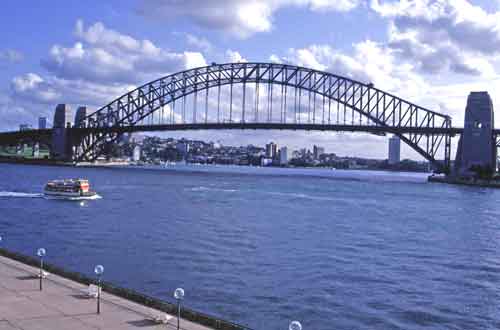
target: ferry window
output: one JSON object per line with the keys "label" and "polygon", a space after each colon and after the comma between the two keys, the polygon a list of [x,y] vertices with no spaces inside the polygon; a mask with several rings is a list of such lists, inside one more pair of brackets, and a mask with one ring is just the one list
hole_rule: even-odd
{"label": "ferry window", "polygon": [[482,123],[478,121],[475,121],[474,124],[474,128],[478,128],[481,129],[482,127]]}

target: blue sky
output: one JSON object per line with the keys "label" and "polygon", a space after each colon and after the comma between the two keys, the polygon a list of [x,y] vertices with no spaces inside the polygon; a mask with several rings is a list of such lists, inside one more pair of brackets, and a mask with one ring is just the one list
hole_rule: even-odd
{"label": "blue sky", "polygon": [[[132,87],[169,73],[210,62],[243,61],[277,61],[303,65],[344,75],[364,81],[374,81],[378,87],[432,109],[449,114],[458,126],[463,123],[463,111],[468,93],[473,90],[489,90],[495,103],[500,90],[499,66],[500,44],[500,0],[269,0],[186,0],[58,1],[42,2],[6,0],[2,2],[0,51],[0,130],[14,130],[22,122],[35,123],[39,115],[51,116],[56,103],[68,103],[75,107],[83,103],[97,109]],[[294,148],[322,143],[329,152],[384,158],[387,151],[387,139],[363,134],[343,134],[283,132],[193,132],[181,134],[190,137],[241,143],[264,143],[271,139]],[[419,159],[409,148],[403,148],[403,156]]]}

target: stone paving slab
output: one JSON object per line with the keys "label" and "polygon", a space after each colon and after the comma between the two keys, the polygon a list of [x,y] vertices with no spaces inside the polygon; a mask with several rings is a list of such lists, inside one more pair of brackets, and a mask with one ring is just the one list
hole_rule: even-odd
{"label": "stone paving slab", "polygon": [[19,330],[19,328],[15,327],[7,321],[0,321],[0,330]]}
{"label": "stone paving slab", "polygon": [[[87,287],[73,281],[51,274],[43,281],[43,291],[39,291],[39,280],[33,275],[37,274],[37,269],[19,262],[0,256],[0,330],[43,330],[66,329],[76,330],[99,329],[133,329],[137,330],[158,329],[176,330],[177,320],[175,316],[165,325],[159,325],[149,320],[152,315],[160,315],[164,313],[107,293],[103,293],[101,301],[101,314],[96,314],[96,299],[84,297],[83,292]],[[181,329],[186,330],[209,330],[210,328],[181,319]]]}

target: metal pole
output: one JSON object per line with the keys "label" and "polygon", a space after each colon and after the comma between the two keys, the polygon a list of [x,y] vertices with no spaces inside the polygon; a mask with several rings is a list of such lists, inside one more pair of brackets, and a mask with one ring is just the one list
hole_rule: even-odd
{"label": "metal pole", "polygon": [[97,314],[100,314],[100,305],[101,289],[101,278],[102,277],[98,276],[98,287],[97,304]]}
{"label": "metal pole", "polygon": [[40,266],[39,283],[39,287],[40,291],[42,291],[42,287],[43,273],[43,257],[40,257]]}
{"label": "metal pole", "polygon": [[178,310],[177,321],[177,330],[181,329],[180,328],[180,299],[177,299]]}

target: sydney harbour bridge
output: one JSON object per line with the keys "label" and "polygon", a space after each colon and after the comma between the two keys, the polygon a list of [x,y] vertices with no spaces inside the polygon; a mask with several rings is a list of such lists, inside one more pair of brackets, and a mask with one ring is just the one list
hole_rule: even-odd
{"label": "sydney harbour bridge", "polygon": [[96,111],[91,112],[86,106],[78,108],[74,119],[68,106],[61,104],[57,106],[52,129],[39,129],[0,133],[0,146],[14,146],[24,144],[46,145],[50,149],[51,159],[76,163],[94,161],[106,153],[106,147],[118,141],[124,134],[138,132],[196,130],[263,129],[345,132],[364,132],[382,135],[387,133],[394,134],[432,164],[435,170],[447,173],[451,170],[451,141],[453,137],[459,138],[454,170],[465,173],[473,166],[496,168],[497,137],[500,132],[494,129],[492,101],[487,92],[472,92],[469,96],[465,113],[465,124],[463,128],[453,127],[451,117],[415,104],[379,89],[371,83],[365,83],[331,73],[286,64],[266,63],[234,63],[218,64],[214,63],[209,66],[178,72],[145,84],[113,100]]}

